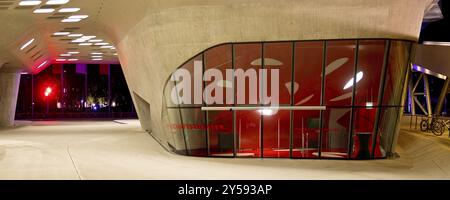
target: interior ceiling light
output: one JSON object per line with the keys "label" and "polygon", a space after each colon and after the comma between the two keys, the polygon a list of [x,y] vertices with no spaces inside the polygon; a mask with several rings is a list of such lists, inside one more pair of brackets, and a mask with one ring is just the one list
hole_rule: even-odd
{"label": "interior ceiling light", "polygon": [[94,52],[90,54],[94,55],[102,55],[104,53],[98,52]]}
{"label": "interior ceiling light", "polygon": [[55,9],[48,8],[50,9],[38,9],[34,10],[33,14],[34,13],[38,14],[47,13],[51,13],[55,11]]}
{"label": "interior ceiling light", "polygon": [[81,21],[81,19],[70,19],[66,18],[68,19],[64,19],[60,22],[67,23],[73,23]]}
{"label": "interior ceiling light", "polygon": [[260,115],[269,116],[274,115],[274,111],[271,109],[262,109],[257,111],[259,112],[257,113],[260,113]]}
{"label": "interior ceiling light", "polygon": [[71,0],[50,0],[45,3],[48,5],[61,5],[66,4]]}
{"label": "interior ceiling light", "polygon": [[99,55],[93,55],[92,58],[103,58],[103,56]]}
{"label": "interior ceiling light", "polygon": [[81,37],[84,35],[82,34],[72,34],[68,35],[68,37]]}
{"label": "interior ceiling light", "polygon": [[60,58],[55,60],[58,62],[63,62],[67,60],[67,59]]}
{"label": "interior ceiling light", "polygon": [[57,12],[64,13],[69,13],[76,12],[80,11],[80,8],[63,8],[61,9]]}
{"label": "interior ceiling light", "polygon": [[[354,82],[354,78],[351,79],[351,80],[347,82],[347,83],[343,89],[345,90],[351,88],[353,86]],[[357,83],[363,79],[364,74],[363,72],[359,72],[357,75],[356,83]]]}
{"label": "interior ceiling light", "polygon": [[42,67],[48,63],[48,61],[44,61],[44,62],[40,64],[37,68],[38,69]]}
{"label": "interior ceiling light", "polygon": [[68,59],[68,61],[78,61],[80,59],[71,58],[73,59]]}
{"label": "interior ceiling light", "polygon": [[116,48],[115,47],[111,47],[112,50],[116,50]]}
{"label": "interior ceiling light", "polygon": [[71,33],[69,32],[56,32],[52,35],[59,36],[69,35]]}
{"label": "interior ceiling light", "polygon": [[30,40],[21,46],[20,50],[23,50],[29,46],[29,45],[35,41],[34,37],[33,39]]}
{"label": "interior ceiling light", "polygon": [[68,17],[68,19],[85,19],[89,17],[88,15],[75,15]]}
{"label": "interior ceiling light", "polygon": [[68,54],[79,54],[81,52],[68,52]]}
{"label": "interior ceiling light", "polygon": [[78,45],[83,46],[91,46],[93,44],[91,43],[81,43]]}
{"label": "interior ceiling light", "polygon": [[35,0],[25,0],[27,1],[23,1],[19,2],[19,6],[34,6],[39,5],[43,2]]}
{"label": "interior ceiling light", "polygon": [[95,46],[104,46],[109,45],[109,43],[95,43]]}
{"label": "interior ceiling light", "polygon": [[60,54],[60,56],[65,57],[69,57],[73,55],[69,54]]}
{"label": "interior ceiling light", "polygon": [[91,60],[95,61],[102,61],[104,59],[100,58],[95,58]]}

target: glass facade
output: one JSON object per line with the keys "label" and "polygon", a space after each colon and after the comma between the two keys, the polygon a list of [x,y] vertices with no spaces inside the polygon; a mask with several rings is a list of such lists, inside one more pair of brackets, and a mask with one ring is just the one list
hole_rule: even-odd
{"label": "glass facade", "polygon": [[120,65],[96,65],[74,64],[54,64],[45,69],[38,74],[25,74],[21,75],[21,79],[16,114],[16,119],[49,119],[82,118],[137,118],[128,87],[126,82]]}
{"label": "glass facade", "polygon": [[[366,159],[385,158],[392,152],[393,140],[396,133],[398,115],[403,106],[400,101],[403,94],[403,85],[409,65],[411,42],[407,41],[376,39],[305,41],[238,43],[220,45],[209,49],[195,56],[180,67],[192,75],[200,73],[195,66],[201,66],[201,83],[194,80],[168,80],[164,92],[163,120],[167,127],[167,142],[175,153],[192,156],[274,158],[343,159]],[[238,70],[245,71],[250,69],[261,70],[278,69],[279,83],[276,88],[269,74],[259,73],[253,74],[258,81],[256,86],[252,86],[250,76],[245,78],[245,88],[239,88]],[[279,110],[264,110],[270,105],[256,97],[269,96],[276,90],[279,92],[278,105]],[[202,101],[198,101],[199,96],[195,89],[176,88],[180,81],[191,81],[192,88],[199,85],[204,92]],[[191,94],[191,103],[175,104],[172,99],[183,99],[187,93]],[[219,81],[203,75],[207,70],[223,75]],[[244,104],[238,102],[237,98],[243,91],[245,95]],[[222,101],[211,103],[208,98],[222,99]],[[221,92],[210,85],[220,87]],[[261,86],[267,90],[258,90]],[[209,108],[223,108],[214,110]]]}

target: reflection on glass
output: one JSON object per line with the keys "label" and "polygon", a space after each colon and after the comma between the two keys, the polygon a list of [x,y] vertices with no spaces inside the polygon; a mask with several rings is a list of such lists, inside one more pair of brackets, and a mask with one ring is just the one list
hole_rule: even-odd
{"label": "reflection on glass", "polygon": [[362,108],[358,109],[355,109],[353,114],[354,126],[353,137],[353,141],[352,158],[357,159],[370,159],[372,155],[373,145],[373,140],[372,142],[374,128],[377,109],[367,108]]}
{"label": "reflection on glass", "polygon": [[183,124],[180,117],[180,113],[179,109],[174,109],[168,108],[167,111],[167,133],[166,131],[167,137],[167,141],[170,148],[175,152],[182,155],[188,155],[185,140],[184,132],[183,128]]}
{"label": "reflection on glass", "polygon": [[[255,71],[256,76],[255,77],[257,81],[260,77],[259,74],[259,69],[262,69],[262,44],[255,43],[257,44],[242,44],[234,45],[234,49],[235,55],[234,54],[235,69],[241,70],[245,73],[247,70],[251,69]],[[258,89],[260,86],[260,82],[258,81],[255,88],[251,88],[249,87],[251,83],[248,77],[246,77],[245,84],[245,88],[241,88],[235,87],[235,94],[239,94],[239,90],[245,90],[244,95],[245,93],[245,98],[241,97],[243,102],[239,102],[240,97],[237,97],[238,101],[237,103],[244,103],[247,105],[251,105],[260,104],[260,93]],[[239,82],[236,80],[234,85],[238,86]]]}
{"label": "reflection on glass", "polygon": [[268,69],[267,78],[267,88],[262,88],[268,93],[264,96],[270,97],[273,95],[271,90],[272,88],[272,75],[270,69],[275,69],[279,70],[279,86],[277,89],[279,94],[279,98],[278,102],[272,102],[272,104],[275,103],[282,105],[291,105],[291,96],[292,72],[292,43],[284,42],[282,43],[268,43],[264,45],[264,69]]}
{"label": "reflection on glass", "polygon": [[233,122],[233,111],[212,111],[208,113],[208,135],[210,156],[219,157],[234,157],[234,145]]}
{"label": "reflection on glass", "polygon": [[267,158],[289,158],[290,156],[290,111],[275,111],[269,115],[263,115],[263,145],[264,150],[263,155]]}
{"label": "reflection on glass", "polygon": [[237,142],[237,157],[261,157],[261,118],[260,114],[256,111],[236,111],[236,128],[237,134],[236,132]]}
{"label": "reflection on glass", "polygon": [[318,158],[319,146],[320,124],[320,111],[293,111],[293,129],[294,127],[293,134],[293,147],[292,152],[294,158]]}
{"label": "reflection on glass", "polygon": [[321,158],[334,158],[338,159],[347,158],[348,156],[349,129],[350,127],[350,118],[351,108],[330,108],[325,111],[322,120],[323,124],[322,147]]}
{"label": "reflection on glass", "polygon": [[[228,44],[214,47],[197,56],[182,66],[194,74],[193,65],[204,57],[205,70],[216,69],[220,71],[225,79],[226,69],[232,69],[232,63],[239,70],[280,69],[280,83],[278,88],[280,96],[279,103],[283,106],[326,106],[326,110],[276,110],[265,108],[260,100],[259,81],[257,87],[252,89],[249,86],[249,77],[245,81],[245,88],[237,89],[237,80],[228,79],[217,84],[225,88],[224,99],[226,103],[237,97],[239,90],[245,89],[245,104],[216,104],[207,106],[236,106],[241,109],[234,111],[201,111],[199,104],[186,105],[181,110],[183,119],[176,119],[176,113],[169,114],[169,119],[177,121],[183,129],[183,136],[190,155],[224,157],[249,157],[286,158],[291,157],[298,158],[363,159],[384,157],[394,150],[393,143],[396,132],[400,97],[409,53],[409,42],[393,41],[386,71],[386,87],[380,92],[383,78],[383,66],[387,49],[385,40],[333,40],[333,41],[291,42]],[[183,140],[176,141],[173,136],[168,138],[174,146],[183,146]],[[272,93],[270,77],[266,88],[260,88],[268,91],[267,96]],[[168,100],[167,91],[174,87],[172,82],[165,87],[165,99]],[[391,107],[380,107],[380,95],[384,93],[383,104]],[[209,86],[214,80],[207,80],[204,84]],[[256,80],[259,80],[259,73],[255,73]],[[172,110],[179,110],[176,105]],[[260,107],[247,109],[243,107]],[[252,102],[251,98],[258,100]],[[375,130],[379,131],[374,135]]]}
{"label": "reflection on glass", "polygon": [[[233,81],[232,77],[227,77],[227,69],[232,69],[232,49],[231,45],[225,45],[207,50],[204,55],[205,57],[205,70],[212,70],[212,69],[221,71],[222,76],[222,80],[217,80],[205,81],[205,85],[216,84],[211,86],[219,86],[222,90],[223,99],[221,104],[213,103],[215,104],[207,104],[210,106],[214,106],[214,105],[218,106],[222,105],[222,106],[227,104],[229,105],[233,103],[234,98],[233,85]],[[212,91],[212,95],[215,97],[218,91]]]}
{"label": "reflection on glass", "polygon": [[205,112],[201,111],[201,109],[196,109],[184,108],[180,109],[186,141],[187,148],[190,155],[195,156],[207,156],[207,146],[206,129],[205,116]]}
{"label": "reflection on glass", "polygon": [[353,79],[355,75],[355,57],[356,41],[351,40],[347,41],[333,41],[327,42],[327,53],[326,58],[327,64],[325,70],[325,104],[328,106],[351,106],[353,93],[352,95],[353,84],[349,87],[345,87],[349,81]]}
{"label": "reflection on glass", "polygon": [[387,69],[384,92],[383,105],[388,106],[401,106],[401,98],[404,81],[408,67],[409,51],[410,47],[410,43],[406,43],[401,41],[392,41]]}
{"label": "reflection on glass", "polygon": [[377,106],[379,102],[378,100],[380,83],[385,51],[386,41],[382,40],[363,40],[359,42],[358,65],[358,72],[363,72],[365,75],[361,81],[357,85],[356,90],[355,105],[358,106],[371,106],[369,105]]}
{"label": "reflection on glass", "polygon": [[322,82],[323,54],[323,50],[324,46],[322,41],[318,42],[302,42],[296,43],[295,54],[295,79],[293,87],[293,92],[295,95],[294,106],[314,106],[321,105],[320,99],[321,99]]}

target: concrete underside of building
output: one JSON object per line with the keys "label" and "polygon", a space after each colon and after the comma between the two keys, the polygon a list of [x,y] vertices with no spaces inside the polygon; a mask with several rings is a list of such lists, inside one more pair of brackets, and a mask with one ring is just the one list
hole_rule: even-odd
{"label": "concrete underside of building", "polygon": [[138,121],[130,120],[126,121],[68,122],[21,122],[19,126],[13,129],[6,129],[0,130],[0,179],[68,179],[72,180],[123,179],[221,179],[283,179],[391,179],[450,179],[450,155],[449,140],[447,135],[440,137],[429,137],[425,134],[414,133],[406,130],[401,130],[398,149],[399,158],[386,160],[356,161],[321,160],[263,159],[244,159],[198,158],[181,156],[170,153],[164,149],[148,134],[140,128]]}

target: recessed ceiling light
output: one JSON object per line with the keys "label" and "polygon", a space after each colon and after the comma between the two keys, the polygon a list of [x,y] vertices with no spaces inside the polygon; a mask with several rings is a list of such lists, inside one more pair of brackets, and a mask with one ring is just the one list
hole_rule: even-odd
{"label": "recessed ceiling light", "polygon": [[65,57],[69,57],[73,55],[69,54],[60,54],[60,56]]}
{"label": "recessed ceiling light", "polygon": [[102,46],[109,45],[109,43],[95,43],[96,46]]}
{"label": "recessed ceiling light", "polygon": [[81,37],[84,35],[82,34],[72,34],[68,35],[68,37]]}
{"label": "recessed ceiling light", "polygon": [[71,33],[69,32],[56,32],[52,35],[59,36],[69,35]]}
{"label": "recessed ceiling light", "polygon": [[23,50],[29,46],[29,45],[35,41],[34,37],[33,39],[30,40],[21,46],[20,50]]}
{"label": "recessed ceiling light", "polygon": [[85,19],[89,17],[88,15],[75,15],[68,17],[68,19]]}
{"label": "recessed ceiling light", "polygon": [[97,37],[95,36],[84,36],[79,39],[90,40]]}
{"label": "recessed ceiling light", "polygon": [[34,10],[33,14],[34,13],[38,14],[47,13],[51,13],[55,11],[55,9],[50,9],[52,8],[48,9],[38,9]]}
{"label": "recessed ceiling light", "polygon": [[104,40],[100,39],[92,39],[94,40],[89,40],[89,42],[94,42],[92,43],[101,42]]}
{"label": "recessed ceiling light", "polygon": [[67,59],[60,58],[55,60],[58,62],[63,62],[67,60]]}
{"label": "recessed ceiling light", "polygon": [[68,61],[78,61],[78,59],[68,59]]}
{"label": "recessed ceiling light", "polygon": [[79,54],[81,52],[68,52],[68,54]]}
{"label": "recessed ceiling light", "polygon": [[112,50],[116,50],[116,48],[115,47],[111,47]]}
{"label": "recessed ceiling light", "polygon": [[104,59],[98,58],[95,58],[91,60],[95,61],[102,61]]}
{"label": "recessed ceiling light", "polygon": [[116,56],[118,56],[118,54],[116,53],[113,54]]}
{"label": "recessed ceiling light", "polygon": [[34,6],[38,5],[42,3],[41,1],[33,0],[28,0],[26,1],[21,1],[19,4],[19,6]]}
{"label": "recessed ceiling light", "polygon": [[44,61],[44,62],[40,64],[37,68],[38,69],[42,67],[48,63],[48,61]]}
{"label": "recessed ceiling light", "polygon": [[80,8],[63,8],[61,9],[57,12],[64,13],[69,13],[76,12],[80,11]]}
{"label": "recessed ceiling light", "polygon": [[77,40],[73,40],[70,42],[75,43],[82,43],[86,41],[87,40],[75,39]]}
{"label": "recessed ceiling light", "polygon": [[81,19],[64,19],[60,22],[67,23],[72,23],[81,21]]}
{"label": "recessed ceiling light", "polygon": [[113,48],[113,46],[101,46],[100,48],[104,49],[107,48]]}
{"label": "recessed ceiling light", "polygon": [[99,55],[94,55],[90,57],[94,58],[103,58],[103,56]]}
{"label": "recessed ceiling light", "polygon": [[45,4],[50,5],[62,5],[67,3],[71,0],[50,0]]}
{"label": "recessed ceiling light", "polygon": [[93,44],[91,43],[81,43],[78,45],[83,46],[91,46]]}
{"label": "recessed ceiling light", "polygon": [[104,53],[98,52],[94,52],[90,54],[94,55],[102,55]]}

